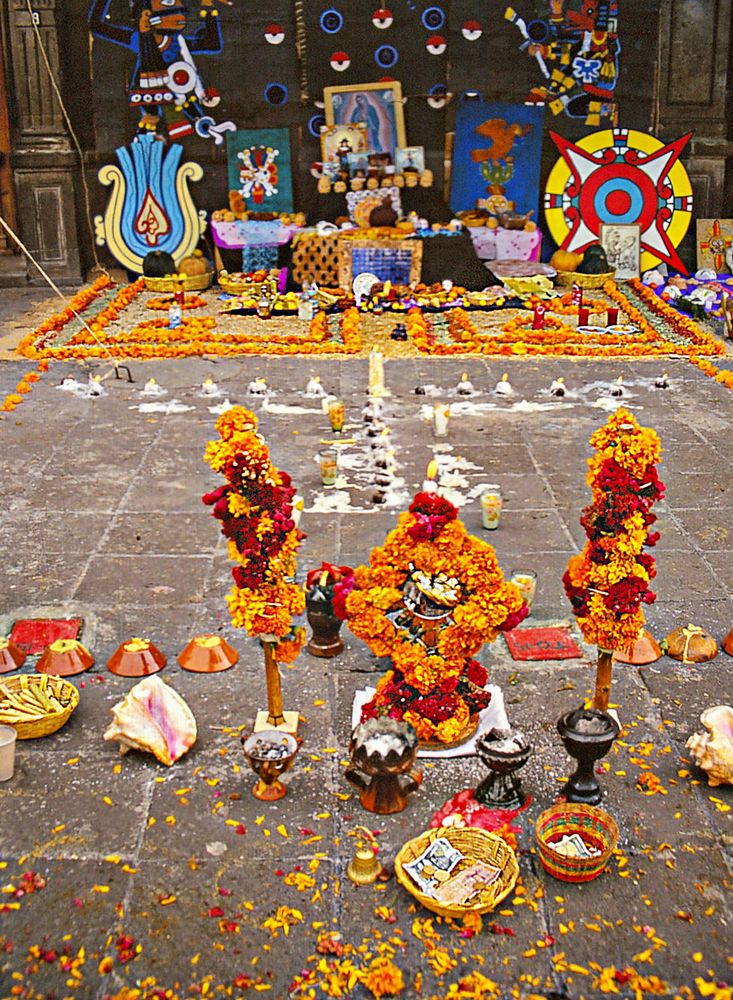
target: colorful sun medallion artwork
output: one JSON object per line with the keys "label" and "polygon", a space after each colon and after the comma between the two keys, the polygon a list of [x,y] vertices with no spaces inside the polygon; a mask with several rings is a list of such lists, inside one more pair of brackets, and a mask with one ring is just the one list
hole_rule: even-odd
{"label": "colorful sun medallion artwork", "polygon": [[684,237],[691,220],[693,200],[689,177],[679,158],[691,135],[687,134],[667,144],[652,136],[635,130],[611,129],[596,132],[574,143],[554,133],[550,133],[561,154],[547,180],[544,203],[546,220],[553,239],[564,250],[580,252],[599,240],[601,224],[640,225],[641,270],[646,271],[663,262],[682,273],[686,270],[675,249]]}

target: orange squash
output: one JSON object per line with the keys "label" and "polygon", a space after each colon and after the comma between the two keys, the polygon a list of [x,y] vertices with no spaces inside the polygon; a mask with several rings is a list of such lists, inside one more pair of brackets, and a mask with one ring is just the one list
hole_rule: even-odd
{"label": "orange squash", "polygon": [[570,272],[576,272],[582,261],[583,255],[559,249],[551,256],[550,263],[557,271]]}

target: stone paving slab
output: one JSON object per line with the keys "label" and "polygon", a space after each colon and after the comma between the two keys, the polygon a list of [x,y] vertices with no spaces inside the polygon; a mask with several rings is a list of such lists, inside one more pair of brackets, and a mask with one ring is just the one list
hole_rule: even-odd
{"label": "stone paving slab", "polygon": [[[256,995],[233,985],[238,975],[261,976],[265,995],[286,999],[294,976],[309,965],[319,931],[331,927],[372,956],[381,942],[397,940],[395,960],[405,973],[404,997],[446,997],[458,977],[477,968],[499,984],[497,995],[595,1000],[605,995],[600,968],[635,969],[640,976],[659,975],[669,1000],[702,979],[731,980],[732,787],[710,789],[683,746],[705,706],[730,702],[733,659],[722,652],[709,665],[685,666],[666,658],[646,668],[615,667],[613,695],[626,731],[602,766],[605,804],[621,828],[620,852],[598,881],[580,887],[554,881],[543,872],[534,849],[533,821],[559,794],[572,766],[556,735],[556,718],[592,693],[594,652],[583,644],[581,660],[515,664],[501,638],[481,654],[504,694],[510,720],[526,730],[536,751],[522,774],[532,802],[520,819],[521,891],[471,939],[436,919],[432,946],[418,938],[428,917],[393,880],[383,888],[356,889],[344,878],[358,823],[379,831],[381,855],[388,864],[403,841],[426,827],[434,810],[461,788],[474,787],[486,772],[476,758],[426,763],[424,784],[403,814],[384,818],[365,813],[343,775],[354,690],[376,679],[384,665],[346,631],[347,650],[332,662],[301,655],[294,669],[283,669],[284,702],[302,712],[304,744],[286,780],[291,790],[282,802],[266,805],[250,796],[253,778],[239,747],[239,733],[265,701],[261,650],[229,624],[224,598],[232,580],[225,548],[199,496],[218,482],[200,459],[215,420],[198,391],[205,377],[214,377],[231,400],[254,408],[276,463],[289,470],[304,497],[302,570],[325,560],[359,564],[395,523],[398,511],[371,506],[369,490],[349,492],[358,513],[309,511],[322,493],[314,456],[329,431],[319,413],[271,413],[245,391],[250,378],[265,376],[279,405],[317,410],[301,393],[311,373],[345,397],[349,421],[358,425],[367,375],[366,360],[252,358],[133,363],[134,384],[106,379],[107,397],[78,400],[56,388],[67,372],[85,378],[76,366],[54,364],[18,409],[0,420],[0,518],[6,566],[0,581],[0,625],[33,612],[82,615],[96,667],[77,680],[82,702],[64,729],[51,738],[19,744],[17,777],[0,787],[3,882],[16,882],[22,871],[40,871],[47,886],[0,915],[0,996],[22,983],[23,995],[103,998],[139,983],[169,987],[181,997],[200,996],[207,976],[210,994]],[[499,482],[506,502],[498,532],[483,533],[477,499],[461,509],[467,528],[494,544],[504,571],[527,565],[540,575],[531,624],[566,621],[570,616],[560,579],[568,558],[584,541],[577,517],[591,497],[584,481],[589,434],[607,418],[593,385],[623,375],[634,415],[662,434],[667,499],[659,505],[658,602],[647,609],[648,625],[658,638],[692,620],[721,639],[733,624],[731,394],[682,361],[665,360],[673,389],[651,390],[658,361],[419,359],[387,362],[387,418],[409,492],[419,486],[437,440],[419,419],[421,382],[453,388],[464,370],[495,410],[453,419],[446,443],[479,467],[469,482]],[[137,752],[122,758],[101,737],[114,705],[135,682],[108,675],[103,666],[121,640],[147,634],[170,658],[162,677],[187,699],[198,720],[199,738],[190,754],[169,770]],[[175,658],[192,634],[218,631],[240,651],[240,663],[225,673],[205,677],[181,672]],[[181,414],[139,413],[139,390],[151,374],[190,410]],[[86,953],[76,987],[70,971],[28,953],[29,946]],[[283,904],[302,910],[303,922],[274,939],[263,923]],[[549,382],[561,374],[577,397],[566,406],[545,410]],[[316,858],[315,886],[301,891],[283,879]],[[10,391],[28,365],[0,364],[0,391]],[[666,794],[643,795],[635,780],[644,769],[657,775]],[[122,963],[114,944],[122,934],[142,945],[138,957]],[[492,388],[506,369],[516,391],[513,403],[494,398]],[[442,974],[428,961],[438,948],[457,963]],[[388,925],[373,912],[379,904],[394,908],[398,922]],[[653,995],[617,981],[619,996]],[[99,971],[105,956],[114,958],[111,971]],[[491,923],[515,934],[491,933]]]}

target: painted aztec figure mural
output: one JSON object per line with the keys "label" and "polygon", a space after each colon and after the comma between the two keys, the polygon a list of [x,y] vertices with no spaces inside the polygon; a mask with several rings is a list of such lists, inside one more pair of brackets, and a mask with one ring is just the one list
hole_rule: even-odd
{"label": "painted aztec figure mural", "polygon": [[192,27],[186,0],[130,0],[130,24],[114,23],[107,14],[113,0],[93,0],[88,13],[92,35],[128,49],[137,57],[128,87],[128,104],[140,111],[139,129],[162,134],[175,141],[195,133],[218,144],[223,143],[223,133],[236,129],[232,121],[217,123],[210,113],[221,101],[217,90],[203,85],[194,56],[216,54],[222,50],[223,44],[216,0],[198,0],[198,22]]}
{"label": "painted aztec figure mural", "polygon": [[615,93],[619,71],[618,0],[582,0],[579,6],[563,0],[549,0],[549,16],[525,20],[511,6],[506,9],[504,17],[518,29],[523,39],[521,49],[536,60],[545,82],[533,88],[527,98],[528,103],[544,103],[556,115],[563,113],[569,117],[582,119],[587,125],[596,127],[602,124],[618,125],[618,109]]}

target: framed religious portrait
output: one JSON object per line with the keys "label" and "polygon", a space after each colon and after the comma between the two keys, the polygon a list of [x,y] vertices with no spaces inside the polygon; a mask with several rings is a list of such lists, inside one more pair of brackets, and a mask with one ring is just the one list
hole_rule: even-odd
{"label": "framed religious portrait", "polygon": [[364,152],[354,152],[347,155],[350,177],[361,177],[366,178],[368,169],[368,153]]}
{"label": "framed religious portrait", "polygon": [[600,242],[604,249],[608,260],[609,267],[614,270],[616,279],[640,278],[641,234],[641,226],[637,224],[600,224]]}
{"label": "framed religious portrait", "polygon": [[397,148],[395,156],[395,169],[396,173],[401,174],[412,172],[422,174],[425,168],[424,149],[423,145],[410,147]]}
{"label": "framed religious portrait", "polygon": [[320,137],[323,163],[338,163],[343,161],[344,165],[348,165],[347,156],[352,153],[362,153],[368,150],[366,138],[366,126],[362,123],[352,123],[354,124],[332,125],[321,126]]}
{"label": "framed religious portrait", "polygon": [[396,148],[406,146],[401,84],[394,81],[347,86],[328,87],[324,89],[325,116],[327,125],[343,125],[362,122],[366,126],[367,148],[375,152],[393,153]]}

